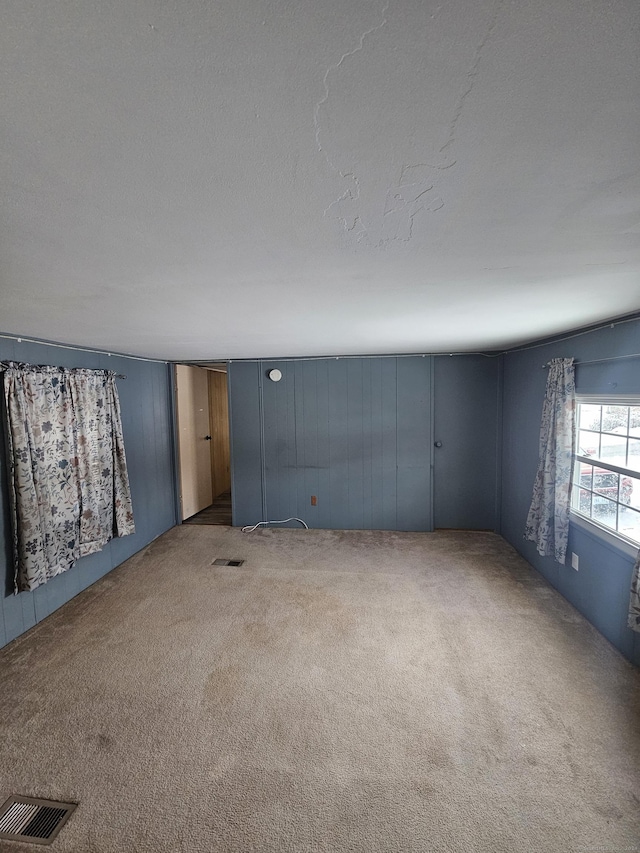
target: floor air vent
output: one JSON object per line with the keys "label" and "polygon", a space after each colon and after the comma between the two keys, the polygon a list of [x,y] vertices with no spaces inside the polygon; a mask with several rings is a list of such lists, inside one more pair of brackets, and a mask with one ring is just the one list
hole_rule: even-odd
{"label": "floor air vent", "polygon": [[218,558],[213,561],[212,565],[217,566],[225,566],[238,567],[243,565],[244,560],[240,559],[230,559]]}
{"label": "floor air vent", "polygon": [[52,801],[19,796],[12,796],[0,808],[0,839],[25,842],[46,845],[51,844],[69,817],[75,809],[77,804],[56,802]]}

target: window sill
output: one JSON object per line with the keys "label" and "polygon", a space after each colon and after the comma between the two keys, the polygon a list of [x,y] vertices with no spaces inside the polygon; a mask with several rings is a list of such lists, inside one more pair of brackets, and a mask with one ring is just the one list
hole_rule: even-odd
{"label": "window sill", "polygon": [[598,541],[606,543],[610,547],[614,548],[626,556],[634,559],[638,556],[639,546],[620,536],[614,532],[599,524],[585,517],[580,515],[572,510],[570,513],[570,522],[575,525]]}

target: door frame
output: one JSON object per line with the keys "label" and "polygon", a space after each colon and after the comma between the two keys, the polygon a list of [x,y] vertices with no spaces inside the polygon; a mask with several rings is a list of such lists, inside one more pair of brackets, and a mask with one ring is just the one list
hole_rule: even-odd
{"label": "door frame", "polygon": [[230,365],[232,360],[224,359],[209,359],[205,361],[189,361],[171,362],[167,364],[170,380],[170,392],[169,399],[171,410],[171,430],[174,494],[174,517],[176,526],[182,525],[181,481],[180,476],[180,456],[178,422],[177,382],[177,365],[183,365],[197,367],[203,367],[209,364],[217,363],[226,365],[227,383],[227,391],[229,418],[230,468],[231,488],[232,526],[234,526],[235,514],[233,484],[234,480],[233,463],[234,458],[233,451],[233,436],[231,424]]}

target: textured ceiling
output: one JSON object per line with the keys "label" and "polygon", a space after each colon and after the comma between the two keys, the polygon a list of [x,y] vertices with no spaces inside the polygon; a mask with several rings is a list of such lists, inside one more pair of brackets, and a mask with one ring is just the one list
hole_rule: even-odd
{"label": "textured ceiling", "polygon": [[238,0],[106,3],[101,0],[3,0],[0,39],[0,166],[2,173],[0,252],[0,331],[161,358],[189,359],[450,351],[499,348],[640,309],[640,4],[635,0],[424,0]]}

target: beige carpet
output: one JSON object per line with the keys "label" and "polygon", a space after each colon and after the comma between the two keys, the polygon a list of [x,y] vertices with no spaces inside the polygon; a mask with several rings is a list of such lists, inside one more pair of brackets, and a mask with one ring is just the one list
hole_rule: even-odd
{"label": "beige carpet", "polygon": [[[71,853],[258,851],[457,852],[640,851],[640,674],[496,535],[479,533],[403,534],[372,532],[269,530],[243,535],[237,528],[184,526],[174,529],[0,653],[0,803],[11,793],[78,801],[80,805],[50,850]],[[213,568],[215,557],[246,559],[242,568]],[[40,848],[0,841],[2,851]]]}

